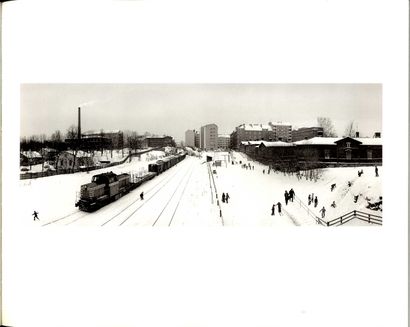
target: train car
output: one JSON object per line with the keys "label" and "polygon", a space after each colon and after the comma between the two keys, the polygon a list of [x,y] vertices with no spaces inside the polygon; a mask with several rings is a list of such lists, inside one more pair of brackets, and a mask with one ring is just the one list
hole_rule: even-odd
{"label": "train car", "polygon": [[76,205],[83,211],[93,211],[109,203],[118,199],[122,196],[130,191],[135,185],[131,182],[129,174],[123,174],[117,175],[111,172],[94,175],[91,182],[81,186],[80,193],[80,198]]}
{"label": "train car", "polygon": [[164,170],[164,165],[162,160],[159,160],[156,162],[148,165],[148,170],[149,172],[153,172],[157,174],[157,175],[163,172]]}

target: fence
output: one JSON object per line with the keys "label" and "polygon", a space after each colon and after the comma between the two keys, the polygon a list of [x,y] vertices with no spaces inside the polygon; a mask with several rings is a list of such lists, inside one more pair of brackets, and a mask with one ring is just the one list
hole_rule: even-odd
{"label": "fence", "polygon": [[[215,190],[215,194],[217,201],[217,205],[219,208],[219,213],[221,220],[222,226],[224,226],[224,220],[223,218],[221,205],[218,198],[218,194],[214,177],[213,172],[212,170],[209,162],[207,162],[209,175],[210,177],[210,182],[211,184],[211,179]],[[212,193],[212,184],[211,186],[211,195]],[[212,202],[213,204],[213,201]]]}
{"label": "fence", "polygon": [[327,227],[328,226],[339,226],[348,222],[352,220],[353,219],[358,219],[366,222],[375,224],[380,225],[382,225],[382,217],[377,215],[370,214],[363,212],[355,210],[354,210],[352,211],[332,220],[326,222]]}
{"label": "fence", "polygon": [[377,215],[367,213],[356,210],[354,210],[339,217],[333,219],[329,221],[326,221],[319,217],[314,214],[295,194],[294,196],[296,201],[300,206],[302,208],[307,212],[308,216],[315,220],[317,224],[324,226],[339,226],[344,224],[354,219],[358,219],[366,222],[375,224],[382,225],[382,217]]}
{"label": "fence", "polygon": [[307,205],[303,203],[300,198],[295,195],[294,194],[294,198],[297,203],[299,203],[300,207],[304,209],[307,213],[310,218],[314,219],[317,224],[320,224],[326,226],[326,221],[325,221],[321,218],[317,216],[310,210]]}

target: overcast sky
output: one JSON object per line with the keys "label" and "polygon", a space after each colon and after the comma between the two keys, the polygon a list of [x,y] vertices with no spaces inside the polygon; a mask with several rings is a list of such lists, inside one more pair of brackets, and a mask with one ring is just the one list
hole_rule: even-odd
{"label": "overcast sky", "polygon": [[348,123],[353,120],[362,136],[373,136],[375,131],[382,131],[382,84],[163,84],[23,84],[21,88],[21,136],[29,136],[35,134],[51,135],[55,130],[60,130],[65,134],[69,125],[77,125],[77,107],[82,106],[82,131],[108,129],[133,130],[141,134],[147,131],[154,134],[165,134],[173,136],[177,141],[184,140],[184,134],[187,129],[198,129],[203,125],[210,123],[217,123],[220,134],[230,134],[236,126],[245,123],[289,122],[292,126],[315,125],[317,117],[322,116],[332,118],[338,137],[342,135]]}

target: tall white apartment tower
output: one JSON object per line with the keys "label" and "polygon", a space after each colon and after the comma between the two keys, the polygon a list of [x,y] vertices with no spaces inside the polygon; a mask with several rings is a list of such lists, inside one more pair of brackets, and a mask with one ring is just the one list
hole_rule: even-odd
{"label": "tall white apartment tower", "polygon": [[185,133],[185,145],[191,147],[195,147],[195,134],[196,134],[195,130],[187,130]]}
{"label": "tall white apartment tower", "polygon": [[209,125],[202,126],[200,130],[200,148],[206,150],[214,150],[218,148],[218,128],[216,124],[207,124]]}

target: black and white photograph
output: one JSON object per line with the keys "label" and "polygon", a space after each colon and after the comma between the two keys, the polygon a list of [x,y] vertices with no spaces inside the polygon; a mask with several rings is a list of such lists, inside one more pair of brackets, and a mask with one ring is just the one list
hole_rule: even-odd
{"label": "black and white photograph", "polygon": [[348,84],[229,84],[64,85],[22,85],[21,95],[20,188],[21,209],[20,220],[32,225],[30,214],[37,226],[75,225],[98,226],[261,226],[273,228],[283,226],[382,226],[382,134],[382,85]]}
{"label": "black and white photograph", "polygon": [[2,127],[2,210],[1,325],[9,327],[250,327],[363,327],[408,326],[408,60],[409,2],[400,0],[333,0],[213,1],[179,0],[33,1],[15,0],[1,3]]}

